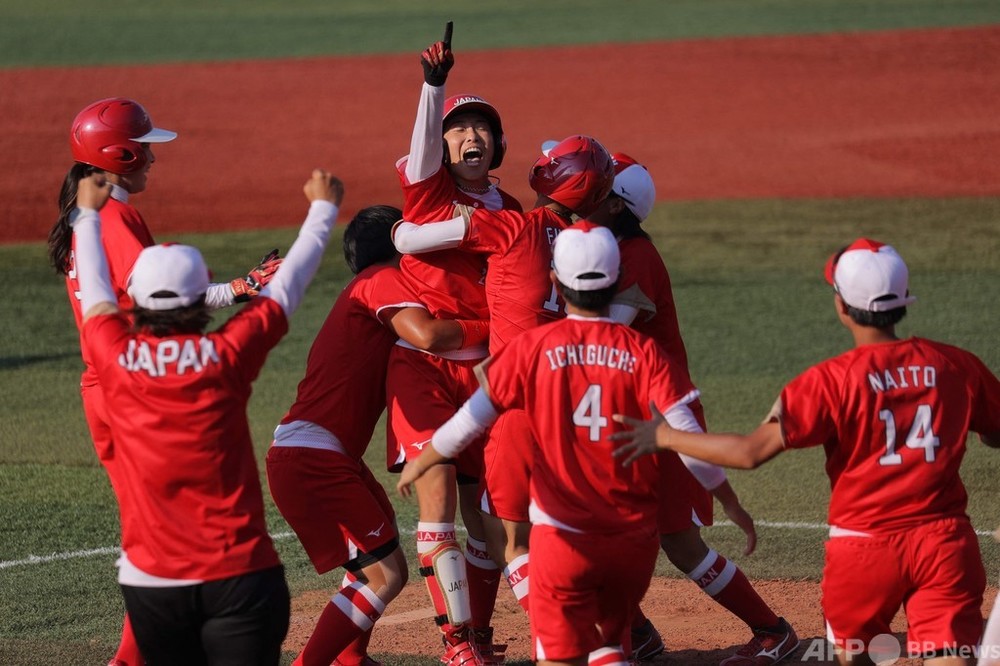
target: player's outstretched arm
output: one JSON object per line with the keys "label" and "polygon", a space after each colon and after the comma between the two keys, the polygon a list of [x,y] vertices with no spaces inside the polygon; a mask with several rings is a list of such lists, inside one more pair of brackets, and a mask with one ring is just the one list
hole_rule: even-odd
{"label": "player's outstretched arm", "polygon": [[85,321],[94,316],[118,312],[117,299],[111,284],[107,260],[102,242],[99,212],[110,196],[111,187],[102,173],[96,173],[78,181],[76,207],[69,220],[76,240],[75,253],[75,268],[81,293],[81,308]]}
{"label": "player's outstretched arm", "polygon": [[418,225],[404,220],[398,221],[393,227],[391,234],[394,245],[401,254],[416,254],[447,249],[458,248],[468,233],[469,223],[465,217],[461,215],[449,220],[429,222]]}
{"label": "player's outstretched arm", "polygon": [[344,187],[340,180],[326,171],[316,168],[302,189],[310,205],[308,215],[302,225],[295,241],[271,281],[260,291],[260,296],[274,299],[289,316],[297,309],[307,286],[315,274],[323,255],[344,194]]}
{"label": "player's outstretched arm", "polygon": [[448,22],[445,31],[444,39],[433,44],[421,53],[421,64],[424,71],[424,80],[411,138],[410,150],[405,169],[405,176],[409,183],[421,182],[436,173],[441,166],[444,155],[443,126],[442,122],[445,98],[445,84],[447,75],[454,63],[454,56],[451,49],[452,22]]}
{"label": "player's outstretched arm", "polygon": [[611,434],[609,439],[625,442],[614,451],[614,456],[624,458],[623,465],[629,465],[641,456],[668,449],[725,467],[754,469],[782,451],[783,443],[780,427],[776,422],[765,423],[748,435],[686,432],[673,429],[652,402],[650,408],[654,417],[647,421],[619,414],[613,416],[614,420],[631,428]]}

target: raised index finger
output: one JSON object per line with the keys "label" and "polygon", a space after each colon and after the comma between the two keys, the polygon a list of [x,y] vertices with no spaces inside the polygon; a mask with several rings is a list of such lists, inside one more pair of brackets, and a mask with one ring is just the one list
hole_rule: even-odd
{"label": "raised index finger", "polygon": [[453,30],[453,22],[448,20],[446,27],[443,39],[443,43],[446,49],[450,49]]}

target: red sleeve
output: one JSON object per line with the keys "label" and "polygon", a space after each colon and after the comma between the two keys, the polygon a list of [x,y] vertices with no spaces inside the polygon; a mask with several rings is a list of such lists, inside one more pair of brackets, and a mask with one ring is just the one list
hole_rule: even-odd
{"label": "red sleeve", "polygon": [[276,301],[266,297],[260,297],[250,302],[239,312],[233,316],[219,329],[209,336],[220,340],[217,349],[222,354],[231,354],[236,357],[230,359],[231,365],[241,369],[242,379],[248,385],[256,379],[271,349],[275,347],[288,330],[288,321],[283,309]]}
{"label": "red sleeve", "polygon": [[106,366],[110,363],[117,363],[117,357],[120,352],[121,342],[129,336],[130,324],[124,314],[118,312],[111,314],[93,316],[84,322],[81,339],[92,362],[103,380]]}
{"label": "red sleeve", "polygon": [[468,231],[466,237],[459,246],[461,250],[491,255],[502,255],[506,253],[523,229],[526,222],[524,215],[520,213],[503,210],[499,211],[488,211],[481,209],[476,209],[470,219]]}
{"label": "red sleeve", "polygon": [[835,392],[838,382],[829,371],[829,364],[820,364],[809,369],[790,382],[781,393],[781,413],[780,420],[786,448],[803,448],[820,445],[832,440],[837,436]]}
{"label": "red sleeve", "polygon": [[972,412],[970,422],[970,430],[982,434],[991,434],[1000,433],[1000,381],[980,359],[973,354],[969,353],[970,373],[974,379],[972,391]]}
{"label": "red sleeve", "polygon": [[[384,324],[384,317],[396,309],[410,307],[416,307],[427,309],[420,302],[418,297],[400,270],[391,266],[380,266],[365,270],[355,280],[365,280],[364,288],[359,291],[359,297],[363,299],[364,304],[372,316]],[[370,270],[370,274],[365,273]]]}

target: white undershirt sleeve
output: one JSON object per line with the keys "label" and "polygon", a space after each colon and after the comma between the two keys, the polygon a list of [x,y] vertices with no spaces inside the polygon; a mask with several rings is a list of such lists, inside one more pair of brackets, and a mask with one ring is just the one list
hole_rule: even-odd
{"label": "white undershirt sleeve", "polygon": [[[691,473],[705,489],[711,491],[727,480],[725,470],[720,466],[700,460],[684,454],[678,454],[681,460]],[[676,430],[699,433],[703,431],[694,414],[687,404],[679,404],[667,411],[664,416],[670,426]]]}
{"label": "white undershirt sleeve", "polygon": [[498,413],[484,390],[480,388],[466,401],[454,416],[437,430],[432,437],[431,445],[438,453],[447,458],[454,458],[470,443],[498,419]]}
{"label": "white undershirt sleeve", "polygon": [[436,173],[440,168],[444,157],[443,126],[442,120],[445,97],[445,86],[437,87],[424,83],[422,87],[412,134],[410,150],[405,169],[406,180],[410,183],[416,183],[425,180]]}
{"label": "white undershirt sleeve", "polygon": [[98,211],[86,208],[78,208],[71,213],[69,220],[76,240],[74,252],[75,256],[75,265],[81,298],[81,312],[85,315],[96,304],[107,302],[117,306],[117,299],[110,280],[110,274],[101,238],[100,218]]}
{"label": "white undershirt sleeve", "polygon": [[631,305],[612,302],[610,305],[609,315],[612,320],[625,325],[630,326],[638,314],[639,309]]}
{"label": "white undershirt sleeve", "polygon": [[309,211],[296,239],[273,278],[261,291],[258,297],[268,297],[279,303],[287,316],[291,316],[299,306],[307,286],[316,273],[328,242],[332,226],[337,219],[338,207],[328,200],[315,200],[310,205]]}
{"label": "white undershirt sleeve", "polygon": [[205,302],[206,306],[210,309],[218,309],[230,306],[235,303],[235,296],[229,283],[211,283],[206,293]]}
{"label": "white undershirt sleeve", "polygon": [[466,222],[464,217],[460,216],[450,220],[426,223],[419,225],[405,221],[397,223],[393,231],[393,241],[396,248],[402,254],[415,254],[458,247],[466,235]]}

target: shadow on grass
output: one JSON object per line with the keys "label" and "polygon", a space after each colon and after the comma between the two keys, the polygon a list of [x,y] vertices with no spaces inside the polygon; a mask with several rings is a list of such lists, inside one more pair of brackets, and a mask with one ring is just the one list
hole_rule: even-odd
{"label": "shadow on grass", "polygon": [[0,370],[11,370],[46,362],[63,360],[69,358],[75,358],[79,356],[79,351],[72,351],[55,354],[19,356],[0,357]]}

